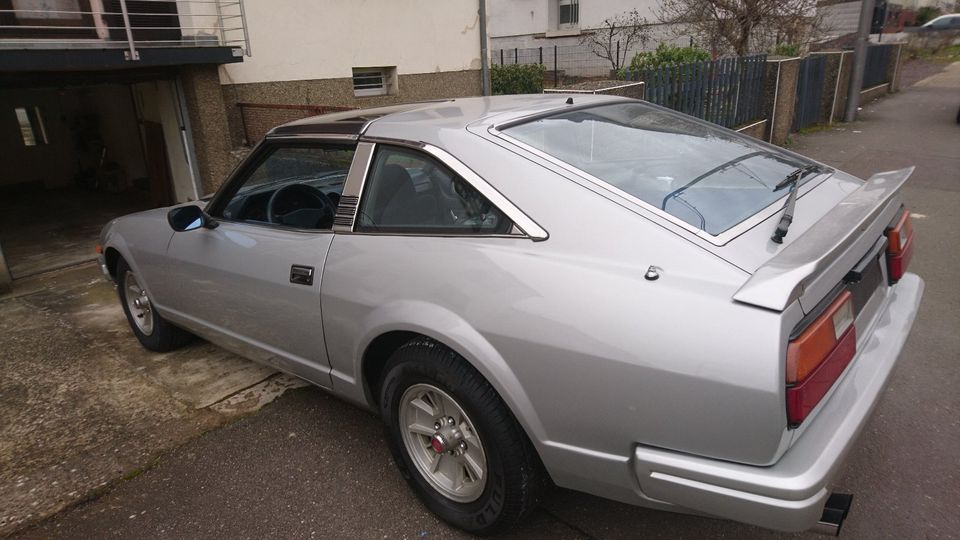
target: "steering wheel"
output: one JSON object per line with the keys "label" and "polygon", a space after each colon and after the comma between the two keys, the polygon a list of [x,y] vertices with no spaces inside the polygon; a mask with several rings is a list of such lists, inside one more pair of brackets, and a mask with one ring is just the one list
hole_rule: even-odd
{"label": "steering wheel", "polygon": [[[320,211],[313,227],[318,226],[322,222],[328,220],[332,223],[336,210],[332,203],[323,192],[316,188],[305,184],[290,184],[276,190],[271,196],[267,205],[267,220],[271,223],[284,224],[284,217],[304,209],[315,209]],[[278,212],[278,208],[282,208],[285,202],[288,206],[291,202],[295,202],[294,207],[283,212]]]}

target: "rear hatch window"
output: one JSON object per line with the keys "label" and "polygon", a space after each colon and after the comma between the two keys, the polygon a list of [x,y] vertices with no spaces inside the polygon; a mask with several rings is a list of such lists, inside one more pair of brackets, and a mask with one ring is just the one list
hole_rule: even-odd
{"label": "rear hatch window", "polygon": [[775,186],[798,167],[811,163],[745,137],[674,112],[639,102],[600,105],[553,114],[506,127],[503,134],[572,166],[647,204],[713,236],[721,234],[787,195],[788,189],[775,190]]}

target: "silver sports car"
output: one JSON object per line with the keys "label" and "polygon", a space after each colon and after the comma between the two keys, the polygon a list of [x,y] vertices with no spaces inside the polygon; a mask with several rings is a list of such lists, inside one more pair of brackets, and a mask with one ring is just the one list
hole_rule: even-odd
{"label": "silver sports car", "polygon": [[396,465],[427,508],[459,528],[482,535],[502,530],[530,512],[549,483],[656,509],[720,516],[783,531],[839,530],[851,497],[830,492],[830,483],[881,394],[914,321],[925,285],[907,269],[914,246],[911,222],[900,192],[911,170],[880,173],[864,181],[796,154],[641,101],[608,96],[537,95],[462,99],[339,113],[301,120],[275,128],[209,200],[121,217],[105,226],[101,242],[103,272],[115,283],[132,330],[146,348],[163,352],[195,335],[310,382],[381,414]]}

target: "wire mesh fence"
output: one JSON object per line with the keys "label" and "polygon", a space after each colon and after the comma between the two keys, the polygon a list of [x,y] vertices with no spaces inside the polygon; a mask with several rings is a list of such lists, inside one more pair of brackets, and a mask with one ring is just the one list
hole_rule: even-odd
{"label": "wire mesh fence", "polygon": [[[491,63],[499,65],[528,64],[540,64],[546,68],[544,88],[554,88],[593,79],[617,79],[617,71],[610,60],[597,55],[591,48],[581,45],[555,45],[546,47],[526,48],[501,48],[492,50]],[[618,58],[626,58],[626,64],[637,53],[642,51],[639,47],[634,50],[619,52]],[[612,56],[618,54],[615,49]]]}

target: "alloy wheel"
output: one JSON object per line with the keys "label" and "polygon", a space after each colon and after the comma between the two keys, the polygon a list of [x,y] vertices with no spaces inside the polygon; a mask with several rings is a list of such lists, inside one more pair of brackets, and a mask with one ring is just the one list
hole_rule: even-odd
{"label": "alloy wheel", "polygon": [[487,463],[484,448],[472,421],[457,402],[447,393],[434,386],[426,384],[414,384],[405,391],[400,401],[399,420],[405,448],[421,475],[443,496],[456,502],[465,503],[477,500],[483,492],[487,481]]}
{"label": "alloy wheel", "polygon": [[128,270],[125,274],[123,280],[124,294],[127,307],[137,328],[145,335],[151,335],[154,327],[154,315],[152,305],[146,292],[139,283],[134,273]]}

